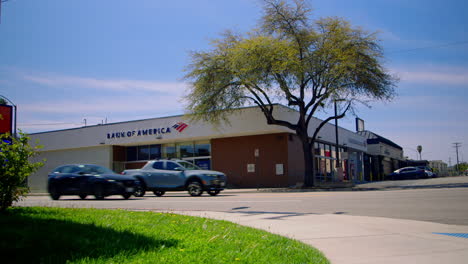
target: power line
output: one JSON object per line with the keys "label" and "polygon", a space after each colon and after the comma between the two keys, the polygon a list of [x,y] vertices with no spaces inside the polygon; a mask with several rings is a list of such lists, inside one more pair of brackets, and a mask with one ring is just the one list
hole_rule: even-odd
{"label": "power line", "polygon": [[443,44],[430,46],[416,48],[404,50],[400,50],[387,52],[387,54],[401,53],[414,51],[427,49],[438,48],[446,47],[450,46],[463,45],[468,44],[468,41],[458,41],[460,42],[455,42]]}

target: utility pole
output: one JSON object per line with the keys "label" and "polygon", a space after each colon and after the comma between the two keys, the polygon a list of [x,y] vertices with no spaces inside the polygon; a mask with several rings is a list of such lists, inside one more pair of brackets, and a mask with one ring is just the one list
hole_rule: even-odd
{"label": "utility pole", "polygon": [[456,149],[457,163],[457,172],[460,173],[459,168],[459,159],[458,148],[461,147],[461,143],[460,142],[456,142],[452,144],[455,146],[452,146]]}

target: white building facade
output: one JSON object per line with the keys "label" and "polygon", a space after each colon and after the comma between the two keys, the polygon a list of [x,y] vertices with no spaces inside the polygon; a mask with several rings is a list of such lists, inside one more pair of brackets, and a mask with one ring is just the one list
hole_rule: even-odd
{"label": "white building facade", "polygon": [[[31,134],[32,142],[38,140],[40,145],[44,146],[40,151],[37,160],[45,160],[45,166],[29,178],[28,183],[33,192],[46,192],[48,173],[58,166],[77,163],[96,164],[110,168],[117,172],[127,169],[142,167],[148,160],[164,158],[181,158],[192,162],[203,168],[221,171],[227,175],[230,186],[235,187],[288,187],[304,181],[304,164],[302,150],[300,143],[294,132],[285,127],[267,124],[263,113],[256,107],[238,109],[228,117],[229,122],[215,126],[207,122],[194,122],[183,116],[176,116],[115,123]],[[314,147],[317,179],[321,181],[351,181],[362,180],[363,170],[363,153],[367,151],[366,138],[343,128],[339,128],[339,149],[344,175],[341,179],[336,177],[335,127],[327,123],[319,134],[319,140]],[[277,104],[274,115],[279,119],[295,122],[298,117],[298,112]],[[312,135],[321,120],[312,119],[308,134]]]}

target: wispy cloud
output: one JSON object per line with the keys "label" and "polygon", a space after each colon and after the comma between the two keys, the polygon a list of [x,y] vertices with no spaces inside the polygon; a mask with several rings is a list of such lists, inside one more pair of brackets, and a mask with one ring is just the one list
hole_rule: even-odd
{"label": "wispy cloud", "polygon": [[54,75],[38,74],[24,74],[20,76],[24,80],[34,83],[47,86],[64,88],[73,87],[99,89],[103,89],[115,91],[132,91],[136,90],[152,92],[163,92],[165,93],[177,91],[181,91],[186,90],[187,84],[182,82],[167,82],[153,81],[139,80],[117,79],[100,79],[75,76]]}
{"label": "wispy cloud", "polygon": [[468,85],[468,69],[466,68],[453,67],[435,66],[420,66],[419,69],[414,69],[414,66],[409,67],[404,67],[394,68],[390,70],[400,77],[401,81],[405,82],[427,84],[433,84],[456,85]]}
{"label": "wispy cloud", "polygon": [[[105,99],[106,98],[84,100],[80,101],[72,101],[46,102],[18,105],[20,119],[18,127],[26,132],[37,132],[79,127],[84,125],[84,119],[86,119],[88,125],[93,125],[106,121],[110,123],[115,122],[134,120],[180,114],[184,114],[184,105],[180,103],[180,99],[175,96],[159,96],[157,100],[151,97],[139,96],[130,96],[132,97]],[[47,120],[40,117],[48,116],[52,118]]]}
{"label": "wispy cloud", "polygon": [[[184,112],[184,105],[182,98],[187,88],[187,84],[182,82],[168,82],[141,80],[101,78],[94,78],[34,72],[32,73],[13,69],[9,76],[16,79],[16,86],[27,87],[41,86],[53,88],[47,92],[51,96],[43,97],[39,100],[32,100],[38,94],[33,94],[18,101],[19,128],[23,128],[27,132],[34,132],[84,126],[83,119],[87,118],[88,124],[97,124],[106,119],[110,122],[116,122],[180,114]],[[63,92],[52,94],[55,88],[66,89],[89,89],[91,92],[77,94],[72,97]]]}
{"label": "wispy cloud", "polygon": [[34,113],[57,113],[70,114],[85,113],[89,114],[96,113],[130,113],[153,112],[166,111],[173,108],[178,105],[178,108],[183,109],[183,105],[180,104],[180,96],[159,96],[156,98],[145,96],[129,96],[131,97],[109,98],[90,99],[80,101],[72,100],[49,102],[45,102],[20,105],[18,106],[24,111]]}

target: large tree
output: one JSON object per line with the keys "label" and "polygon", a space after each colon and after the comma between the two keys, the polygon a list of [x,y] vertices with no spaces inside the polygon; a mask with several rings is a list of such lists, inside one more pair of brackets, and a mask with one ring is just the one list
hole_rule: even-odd
{"label": "large tree", "polygon": [[[268,124],[283,126],[295,131],[302,143],[305,166],[305,185],[310,186],[315,185],[313,154],[312,148],[320,130],[327,122],[344,117],[347,111],[352,111],[358,103],[366,104],[372,100],[388,100],[393,97],[395,80],[382,65],[383,52],[375,33],[370,33],[359,28],[353,27],[346,21],[340,18],[323,18],[314,21],[310,20],[311,10],[303,0],[289,2],[277,0],[265,0],[264,5],[264,14],[257,28],[245,34],[238,34],[228,31],[212,42],[212,49],[208,51],[192,52],[191,63],[187,69],[186,79],[192,84],[186,99],[188,103],[188,109],[193,118],[219,122],[238,107],[249,105],[257,105],[263,113]],[[278,119],[274,114],[275,103],[284,103],[298,111],[299,116],[296,122]],[[331,109],[334,103],[338,104],[339,111],[323,120],[311,136],[308,129],[311,118],[322,110]]]}

